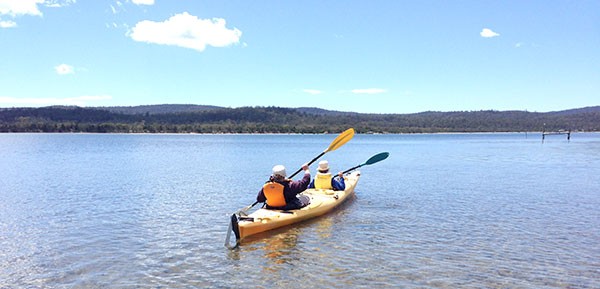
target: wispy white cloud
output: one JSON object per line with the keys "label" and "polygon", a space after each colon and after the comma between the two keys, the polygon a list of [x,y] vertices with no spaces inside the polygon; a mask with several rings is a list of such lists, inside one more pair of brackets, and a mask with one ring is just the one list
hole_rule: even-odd
{"label": "wispy white cloud", "polygon": [[480,31],[480,36],[486,38],[490,38],[500,36],[500,34],[495,32],[490,29],[487,28],[483,28],[481,32]]}
{"label": "wispy white cloud", "polygon": [[122,1],[116,0],[118,1],[114,1],[114,6],[113,4],[109,4],[109,5],[111,9],[112,14],[117,14],[121,12],[125,11],[125,3],[122,2]]}
{"label": "wispy white cloud", "polygon": [[45,0],[0,0],[0,15],[7,15],[15,17],[23,15],[29,15],[42,16],[42,12],[38,9],[38,4],[43,4]]}
{"label": "wispy white cloud", "polygon": [[154,5],[155,1],[153,0],[132,0],[133,3],[137,5]]}
{"label": "wispy white cloud", "polygon": [[353,89],[351,92],[355,94],[377,94],[386,93],[387,91],[386,89],[376,88],[368,88],[366,89]]}
{"label": "wispy white cloud", "polygon": [[61,75],[72,74],[74,73],[74,67],[70,65],[65,64],[61,64],[54,67],[57,74]]}
{"label": "wispy white cloud", "polygon": [[226,28],[226,21],[220,18],[202,19],[185,12],[173,16],[163,22],[157,22],[146,20],[137,23],[128,33],[129,37],[136,41],[150,43],[165,45],[170,45],[193,49],[201,52],[204,51],[207,45],[215,47],[223,47],[239,43],[242,33],[239,29],[235,28],[231,29]]}
{"label": "wispy white cloud", "polygon": [[46,1],[42,1],[46,7],[50,7],[57,8],[68,6],[76,3],[77,0],[44,0]]}
{"label": "wispy white cloud", "polygon": [[71,5],[76,3],[76,0],[0,0],[0,15],[8,15],[14,17],[25,15],[42,16],[43,14],[40,9],[39,5],[47,7],[63,7]]}
{"label": "wispy white cloud", "polygon": [[[76,3],[76,0],[0,0],[0,16],[7,16],[12,18],[16,18],[27,15],[32,16],[42,16],[43,14],[40,9],[39,4],[48,7],[62,7],[70,5]],[[12,20],[4,20],[0,19],[0,28],[12,28],[17,27],[17,23]]]}
{"label": "wispy white cloud", "polygon": [[314,95],[321,94],[322,92],[322,91],[314,89],[303,89],[304,92],[309,94]]}
{"label": "wispy white cloud", "polygon": [[0,28],[12,28],[17,27],[17,23],[13,21],[8,20],[6,21],[0,21]]}
{"label": "wispy white cloud", "polygon": [[62,105],[87,106],[89,102],[102,101],[106,100],[110,100],[113,98],[108,95],[87,95],[83,96],[68,98],[26,98],[4,97],[0,97],[0,104],[15,106],[39,106]]}

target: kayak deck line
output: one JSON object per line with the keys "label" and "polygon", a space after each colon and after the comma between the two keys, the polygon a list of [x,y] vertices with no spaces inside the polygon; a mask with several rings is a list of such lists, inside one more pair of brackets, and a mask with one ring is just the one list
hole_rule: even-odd
{"label": "kayak deck line", "polygon": [[[297,223],[323,215],[334,210],[351,196],[355,194],[354,190],[360,177],[360,172],[356,171],[348,175],[344,176],[346,187],[345,191],[338,191],[318,189],[308,189],[300,194],[310,197],[310,204],[297,210],[276,210],[261,208],[249,214],[239,212],[231,216],[230,226],[225,245],[229,248],[233,248],[239,245],[240,241],[246,237],[267,231]],[[231,231],[233,231],[236,237],[236,242],[235,246],[231,246],[229,240]]]}

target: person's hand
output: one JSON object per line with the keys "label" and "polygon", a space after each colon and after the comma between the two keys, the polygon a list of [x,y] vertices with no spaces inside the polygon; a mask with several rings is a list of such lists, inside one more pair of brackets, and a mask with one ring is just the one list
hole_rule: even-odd
{"label": "person's hand", "polygon": [[341,178],[343,178],[343,172],[338,172],[338,176]]}
{"label": "person's hand", "polygon": [[309,170],[309,167],[307,163],[306,163],[302,165],[302,170],[306,171]]}

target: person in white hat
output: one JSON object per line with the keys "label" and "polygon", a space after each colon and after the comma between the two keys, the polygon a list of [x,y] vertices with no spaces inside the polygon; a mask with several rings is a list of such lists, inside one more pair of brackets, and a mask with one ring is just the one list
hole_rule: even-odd
{"label": "person in white hat", "polygon": [[298,209],[310,204],[310,197],[302,195],[298,196],[296,195],[307,189],[311,178],[308,164],[304,164],[302,168],[304,175],[302,179],[297,181],[293,181],[286,178],[286,171],[284,165],[277,165],[273,167],[271,176],[259,192],[257,198],[257,202],[265,202],[268,209],[290,210]]}
{"label": "person in white hat", "polygon": [[339,172],[336,176],[332,177],[332,175],[329,171],[329,165],[327,159],[319,162],[317,173],[314,180],[310,183],[309,188],[323,189],[344,190],[345,188],[345,184],[342,172]]}

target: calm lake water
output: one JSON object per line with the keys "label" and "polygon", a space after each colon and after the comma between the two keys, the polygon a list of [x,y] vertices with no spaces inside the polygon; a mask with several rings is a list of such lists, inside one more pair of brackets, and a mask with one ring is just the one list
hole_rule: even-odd
{"label": "calm lake water", "polygon": [[130,135],[108,134],[0,134],[0,288],[378,288],[600,288],[600,135],[578,133],[568,142],[565,136],[548,137],[543,144],[539,133],[500,134],[358,135],[339,149],[324,155],[335,171],[359,165],[378,152],[390,151],[389,159],[363,168],[355,197],[338,210],[322,218],[254,237],[231,251],[223,247],[230,213],[252,203],[274,164],[283,163],[290,172],[322,152],[337,135]]}

